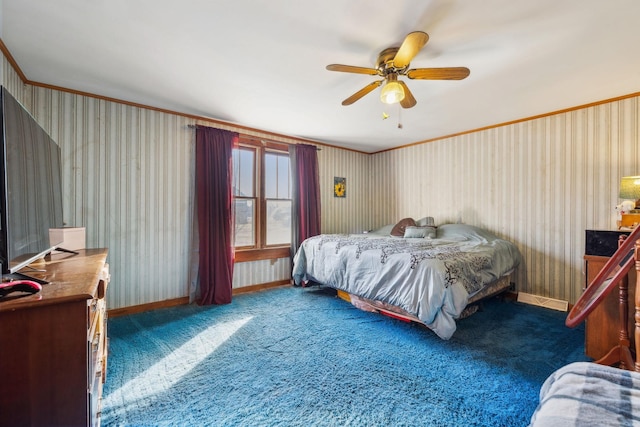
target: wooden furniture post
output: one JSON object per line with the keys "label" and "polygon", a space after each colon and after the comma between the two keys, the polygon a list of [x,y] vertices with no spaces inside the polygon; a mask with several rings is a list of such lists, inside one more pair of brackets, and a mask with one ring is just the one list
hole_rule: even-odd
{"label": "wooden furniture post", "polygon": [[634,253],[636,274],[636,283],[635,306],[635,347],[636,351],[635,370],[636,371],[640,372],[640,303],[640,240],[635,241],[635,249]]}
{"label": "wooden furniture post", "polygon": [[[629,282],[627,275],[624,275],[619,282],[618,308],[619,316],[619,324],[618,343],[603,357],[596,361],[596,363],[609,366],[618,365],[621,369],[634,370],[637,366],[631,353],[631,345],[629,335],[629,328],[628,324],[629,316],[628,290]],[[618,247],[622,246],[627,236],[621,235],[618,241]],[[636,323],[638,315],[636,311]],[[638,301],[637,294],[635,300]]]}
{"label": "wooden furniture post", "polygon": [[[636,227],[626,239],[620,239],[618,248],[613,255],[592,281],[573,307],[565,320],[565,324],[570,327],[575,327],[589,315],[618,284],[619,288],[618,309],[619,325],[618,343],[611,348],[605,356],[598,359],[596,363],[607,365],[620,365],[626,369],[640,372],[640,365],[637,361],[640,357],[640,227]],[[633,296],[634,306],[633,318],[629,317],[628,310],[630,308],[628,300],[629,296],[629,284],[634,282],[626,277],[629,273],[635,274],[636,285],[630,289],[639,292]],[[635,339],[636,358],[634,359],[631,349],[630,337]],[[628,320],[633,320],[632,325],[628,325]],[[633,327],[633,336],[629,333]]]}
{"label": "wooden furniture post", "polygon": [[[619,321],[620,317],[619,313],[620,307],[619,301],[620,291],[618,283],[601,301],[586,318],[585,333],[585,355],[594,360],[599,360],[609,352],[619,341],[620,326]],[[619,247],[619,237],[623,235],[627,236],[631,233],[627,231],[595,230],[585,230],[584,277],[585,281],[585,291]],[[635,294],[636,272],[632,264],[627,275],[628,309],[627,316],[630,347],[635,350]],[[629,257],[633,257],[634,244]]]}

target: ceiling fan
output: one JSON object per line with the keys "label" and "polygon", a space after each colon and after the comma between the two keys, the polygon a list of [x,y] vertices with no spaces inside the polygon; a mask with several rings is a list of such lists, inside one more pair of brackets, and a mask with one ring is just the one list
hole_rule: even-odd
{"label": "ceiling fan", "polygon": [[420,31],[408,33],[400,47],[392,47],[385,49],[379,54],[376,64],[376,68],[370,68],[337,64],[331,64],[326,67],[327,70],[380,76],[384,78],[371,83],[344,100],[341,105],[350,105],[380,86],[384,83],[381,93],[381,101],[388,104],[399,103],[404,108],[412,108],[417,102],[404,82],[398,79],[398,76],[405,76],[411,79],[434,80],[462,80],[470,74],[470,70],[465,67],[423,68],[409,69],[410,62],[428,41],[429,37],[427,33]]}

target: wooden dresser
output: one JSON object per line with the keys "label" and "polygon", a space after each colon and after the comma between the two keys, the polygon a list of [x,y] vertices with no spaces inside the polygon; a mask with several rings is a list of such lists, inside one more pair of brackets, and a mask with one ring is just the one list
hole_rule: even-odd
{"label": "wooden dresser", "polygon": [[102,387],[106,377],[107,346],[105,297],[109,278],[106,249],[81,249],[78,255],[61,253],[48,256],[37,267],[45,272],[28,274],[49,281],[38,294],[18,297],[16,292],[0,299],[0,426],[76,426],[99,425]]}
{"label": "wooden dresser", "polygon": [[[619,323],[619,288],[617,285],[591,313],[586,320],[585,354],[596,361],[606,355],[618,342],[620,330]],[[619,236],[629,234],[629,232],[619,231],[587,230],[584,259],[585,263],[585,288],[590,284],[617,249]],[[636,271],[633,267],[628,274],[628,326],[630,334],[631,348],[634,348],[635,308],[635,293]]]}

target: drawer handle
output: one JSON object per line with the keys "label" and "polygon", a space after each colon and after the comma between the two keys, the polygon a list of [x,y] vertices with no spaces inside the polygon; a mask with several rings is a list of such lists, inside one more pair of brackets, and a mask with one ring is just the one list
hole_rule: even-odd
{"label": "drawer handle", "polygon": [[105,292],[106,288],[105,281],[101,279],[98,284],[97,291],[97,296],[99,299],[103,299],[105,296]]}

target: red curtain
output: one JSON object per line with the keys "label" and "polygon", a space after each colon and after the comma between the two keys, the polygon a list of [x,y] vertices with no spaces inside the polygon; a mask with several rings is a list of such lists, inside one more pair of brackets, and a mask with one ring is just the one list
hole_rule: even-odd
{"label": "red curtain", "polygon": [[293,179],[293,206],[292,229],[292,253],[294,254],[305,239],[320,234],[321,218],[319,181],[319,171],[316,146],[303,144],[296,144],[289,147]]}
{"label": "red curtain", "polygon": [[238,133],[202,126],[196,126],[196,188],[199,240],[199,269],[200,297],[199,304],[204,305],[230,303],[232,298],[232,284],[234,264],[232,197],[232,149],[238,138]]}

